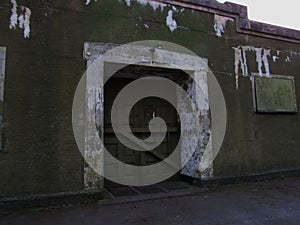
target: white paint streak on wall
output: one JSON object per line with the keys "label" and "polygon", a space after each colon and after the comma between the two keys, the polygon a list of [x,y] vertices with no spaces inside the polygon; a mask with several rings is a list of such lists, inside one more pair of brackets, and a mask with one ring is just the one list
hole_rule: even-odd
{"label": "white paint streak on wall", "polygon": [[[269,58],[271,55],[271,51],[270,49],[258,48],[251,46],[239,46],[233,48],[235,53],[235,67],[236,83],[236,87],[238,90],[239,78],[239,71],[241,71],[243,76],[249,76],[249,72],[247,60],[247,52],[251,52],[254,51],[256,55],[257,69],[259,75],[268,77],[269,75],[270,77],[270,71]],[[263,68],[265,72],[264,74],[263,72]]]}
{"label": "white paint streak on wall", "polygon": [[225,31],[225,29],[227,21],[233,21],[233,19],[232,18],[216,15],[215,14],[214,21],[214,29],[216,33],[216,36],[221,37],[222,37],[222,35]]}
{"label": "white paint streak on wall", "polygon": [[258,72],[261,76],[262,72],[262,65],[263,67],[262,58],[262,48],[254,48],[254,49],[256,52],[256,60],[258,68]]}
{"label": "white paint streak on wall", "polygon": [[12,13],[10,19],[10,26],[9,24],[10,29],[14,28],[15,30],[18,23],[17,5],[17,4],[16,0],[11,0],[11,4],[13,4],[11,11]]}
{"label": "white paint streak on wall", "polygon": [[236,87],[237,90],[239,86],[239,77],[238,75],[239,71],[239,67],[241,60],[241,50],[238,48],[233,48],[235,52],[235,71],[236,77],[235,75],[236,83],[235,81]]}
{"label": "white paint streak on wall", "polygon": [[238,48],[233,48],[235,52],[235,68],[236,80],[235,85],[237,90],[239,86],[239,69],[243,70],[242,71],[242,75],[244,76],[247,76],[248,74],[248,70],[247,61],[245,55],[246,57],[245,49],[244,49],[240,47],[236,47]]}
{"label": "white paint streak on wall", "polygon": [[10,18],[10,29],[12,29],[12,28],[16,29],[17,25],[18,25],[19,28],[24,30],[24,38],[29,38],[30,36],[30,23],[31,11],[28,7],[22,6],[21,5],[21,9],[22,13],[18,16],[18,15],[17,11],[18,7],[16,0],[11,0],[12,5],[13,5],[11,10],[12,14]]}
{"label": "white paint streak on wall", "polygon": [[243,68],[244,66],[243,70],[243,74],[244,76],[248,76],[249,75],[248,70],[247,60],[247,56],[246,51],[250,50],[249,49],[249,47],[247,46],[243,46],[242,49],[242,54]]}
{"label": "white paint streak on wall", "polygon": [[183,8],[179,9],[177,7],[173,6],[172,5],[172,10],[175,12],[179,12],[177,13],[182,12],[186,9]]}
{"label": "white paint streak on wall", "polygon": [[241,47],[236,47],[238,48],[233,48],[235,51],[235,73],[238,74],[239,74],[239,70],[241,69],[243,77],[248,75],[248,69],[246,57],[244,60],[245,53],[245,49],[244,49]]}
{"label": "white paint streak on wall", "polygon": [[131,5],[131,0],[125,0],[126,5],[130,7]]}
{"label": "white paint streak on wall", "polygon": [[[265,75],[266,77],[270,77],[270,68],[268,58],[271,54],[271,50],[270,49],[266,50],[268,49],[263,49],[263,53],[262,60],[264,65],[265,71]],[[263,76],[263,73],[259,74],[262,76]]]}
{"label": "white paint streak on wall", "polygon": [[235,76],[235,86],[238,91],[239,85],[239,76],[237,73]]}
{"label": "white paint streak on wall", "polygon": [[24,29],[24,38],[29,38],[30,36],[30,24],[31,10],[29,8],[25,7],[22,6],[22,10],[24,13],[25,14],[20,14],[18,21],[19,19],[19,28]]}
{"label": "white paint streak on wall", "polygon": [[278,62],[276,61],[280,58],[279,57],[275,55],[273,57],[272,56],[273,62]]}
{"label": "white paint streak on wall", "polygon": [[172,33],[174,31],[177,29],[177,24],[176,20],[173,19],[173,11],[171,10],[168,11],[168,16],[166,18],[166,23]]}
{"label": "white paint streak on wall", "polygon": [[[86,0],[85,3],[85,5],[89,5],[91,2],[91,0]],[[94,1],[96,2],[97,0]]]}
{"label": "white paint streak on wall", "polygon": [[19,23],[19,28],[23,29],[24,27],[25,20],[25,16],[22,14],[21,14],[18,19]]}

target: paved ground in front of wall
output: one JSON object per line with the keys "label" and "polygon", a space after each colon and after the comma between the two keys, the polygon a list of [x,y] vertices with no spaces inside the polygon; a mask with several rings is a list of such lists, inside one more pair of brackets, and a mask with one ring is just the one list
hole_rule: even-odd
{"label": "paved ground in front of wall", "polygon": [[156,196],[156,198],[132,199],[129,201],[115,200],[108,200],[87,206],[77,206],[72,208],[49,210],[38,212],[14,214],[0,217],[0,224],[25,225],[37,224],[40,225],[90,225],[99,224],[108,225],[113,224],[134,225],[159,224],[166,225],[170,224],[183,225],[249,225],[300,225],[300,178],[289,178],[284,179],[253,183],[235,186],[220,187],[205,191],[195,188],[189,193],[165,196]]}

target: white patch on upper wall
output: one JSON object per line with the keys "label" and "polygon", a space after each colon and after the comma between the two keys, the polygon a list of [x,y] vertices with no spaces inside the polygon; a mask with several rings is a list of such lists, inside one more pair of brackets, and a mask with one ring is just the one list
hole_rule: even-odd
{"label": "white patch on upper wall", "polygon": [[17,4],[16,0],[11,0],[12,7],[11,12],[12,13],[10,17],[10,26],[9,24],[10,29],[14,28],[15,29],[18,23],[17,5]]}
{"label": "white patch on upper wall", "polygon": [[168,16],[166,18],[166,23],[172,33],[174,31],[177,29],[177,23],[175,19],[173,19],[173,11],[171,10],[168,11]]}
{"label": "white patch on upper wall", "polygon": [[[239,46],[237,47],[233,47],[234,53],[235,62],[236,88],[238,88],[239,80],[239,76],[243,76],[247,77],[253,72],[258,74],[263,77],[270,77],[271,75],[270,67],[270,63],[277,63],[280,59],[280,62],[292,63],[293,60],[295,60],[295,57],[300,57],[300,52],[292,51],[281,51],[273,49],[269,49],[261,48],[250,46]],[[257,70],[253,71],[249,71],[248,64],[247,60],[255,55],[257,66]]]}
{"label": "white patch on upper wall", "polygon": [[[174,6],[172,6],[170,10],[169,9],[168,14],[166,18],[166,24],[169,28],[171,32],[175,31],[178,27],[177,22],[173,17],[173,15],[176,11],[176,13],[180,13],[184,11],[184,8],[177,8]],[[164,11],[165,7],[170,6],[170,5],[158,1],[152,0],[136,0],[134,1],[144,6],[150,5],[154,10],[161,9],[159,10]],[[131,7],[132,0],[124,0],[124,1],[128,7]],[[149,28],[149,26],[144,24],[145,28]],[[122,2],[122,0],[117,0],[120,2]],[[91,0],[89,0],[90,3]]]}
{"label": "white patch on upper wall", "polygon": [[21,14],[19,17],[19,27],[22,29],[24,29],[24,38],[29,38],[30,36],[30,23],[31,11],[30,9],[26,7],[22,7],[22,9],[24,12],[24,14]]}
{"label": "white patch on upper wall", "polygon": [[178,9],[177,7],[173,6],[172,5],[172,10],[175,12],[184,12],[185,9],[184,8]]}
{"label": "white patch on upper wall", "polygon": [[[271,51],[270,49],[258,48],[250,46],[237,46],[239,47],[234,47],[235,67],[236,83],[236,87],[238,90],[239,80],[238,82],[240,71],[242,72],[242,76],[249,76],[249,72],[247,60],[247,53],[252,52],[254,51],[256,55],[257,69],[258,74],[261,76],[269,77],[270,75],[270,71],[269,58],[271,55]],[[263,68],[265,72],[263,74]]]}
{"label": "white patch on upper wall", "polygon": [[[85,5],[89,5],[91,2],[91,0],[85,0]],[[97,0],[94,1],[96,2]]]}
{"label": "white patch on upper wall", "polygon": [[222,35],[225,31],[225,29],[227,21],[233,21],[233,19],[231,18],[218,15],[215,15],[214,18],[214,29],[216,33],[216,36],[221,37],[222,37]]}
{"label": "white patch on upper wall", "polygon": [[125,0],[126,5],[130,7],[131,5],[131,0]]}
{"label": "white patch on upper wall", "polygon": [[11,11],[12,13],[10,17],[10,26],[9,24],[10,29],[16,29],[18,24],[18,26],[19,28],[23,30],[24,30],[24,38],[29,38],[30,36],[30,18],[32,13],[30,9],[29,8],[24,6],[20,6],[21,12],[21,13],[19,16],[17,10],[18,10],[18,6],[16,0],[11,0],[12,7]]}
{"label": "white patch on upper wall", "polygon": [[276,61],[280,58],[279,57],[275,55],[273,57],[272,56],[273,62],[278,62]]}

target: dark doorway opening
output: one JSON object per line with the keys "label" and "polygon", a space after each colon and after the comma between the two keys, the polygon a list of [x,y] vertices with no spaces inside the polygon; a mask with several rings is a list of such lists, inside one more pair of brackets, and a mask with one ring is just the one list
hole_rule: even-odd
{"label": "dark doorway opening", "polygon": [[[112,128],[111,119],[111,109],[115,98],[122,89],[131,82],[141,77],[152,76],[161,76],[172,80],[181,85],[187,80],[187,74],[180,70],[171,69],[153,68],[142,66],[131,65],[122,69],[115,74],[105,83],[104,88],[104,145],[111,155],[123,162],[130,165],[141,166],[151,165],[161,161],[170,155],[177,146],[180,134],[180,123],[177,111],[168,101],[155,97],[150,97],[142,99],[134,105],[130,112],[129,122],[131,130],[136,137],[140,139],[146,139],[150,134],[148,124],[154,115],[160,117],[166,122],[168,130],[164,140],[157,148],[152,151],[142,152],[130,149],[123,145],[117,138]],[[177,173],[167,181],[160,184],[143,187],[129,187],[118,184],[106,179],[104,184],[107,189],[116,196],[129,195],[134,195],[138,193],[148,193],[165,191],[176,188],[180,189],[185,186],[180,182],[180,175]],[[110,173],[110,175],[120,173],[130,179],[130,176],[136,176],[136,174],[131,174],[130,171],[123,171],[115,165],[108,161],[104,154],[104,173]],[[176,88],[172,92],[176,97]]]}

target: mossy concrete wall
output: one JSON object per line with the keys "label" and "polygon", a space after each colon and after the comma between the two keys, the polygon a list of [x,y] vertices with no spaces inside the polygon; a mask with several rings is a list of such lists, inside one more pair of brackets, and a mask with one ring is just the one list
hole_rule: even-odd
{"label": "mossy concrete wall", "polygon": [[[173,18],[177,23],[177,28],[172,33],[166,23],[166,18],[172,6],[168,5],[162,10],[135,2],[128,6],[125,1],[109,0],[93,1],[87,6],[83,0],[56,0],[48,1],[18,0],[19,8],[22,4],[31,10],[30,27],[30,38],[24,38],[22,29],[10,29],[9,26],[12,6],[9,2],[1,3],[0,14],[2,18],[0,22],[0,46],[6,46],[6,79],[4,109],[4,122],[5,152],[0,152],[0,197],[7,196],[74,191],[83,190],[83,159],[76,145],[72,129],[72,105],[75,89],[87,66],[82,56],[83,44],[90,41],[122,44],[140,40],[154,39],[172,42],[190,49],[203,58],[207,58],[211,69],[217,77],[223,91],[227,107],[228,119],[226,136],[220,152],[213,164],[215,177],[238,176],[283,169],[300,167],[300,137],[300,114],[257,114],[253,111],[252,90],[249,76],[242,76],[240,66],[238,89],[236,85],[236,61],[234,48],[241,46],[251,46],[255,48],[272,49],[268,58],[270,74],[295,76],[297,99],[300,98],[298,73],[300,69],[300,41],[295,39],[273,37],[254,32],[250,33],[240,32],[238,28],[238,15],[222,15],[231,18],[225,22],[224,29],[220,36],[216,30],[216,18],[214,13],[189,8],[173,10]],[[247,54],[247,70],[258,73],[258,68],[255,53],[250,50]],[[279,57],[273,61],[273,56]]]}

